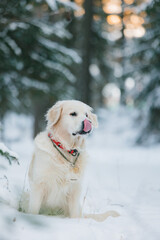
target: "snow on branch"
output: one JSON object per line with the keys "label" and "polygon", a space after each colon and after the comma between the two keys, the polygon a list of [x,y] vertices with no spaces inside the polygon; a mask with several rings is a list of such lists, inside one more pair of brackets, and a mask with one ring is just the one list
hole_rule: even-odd
{"label": "snow on branch", "polygon": [[39,37],[39,42],[43,45],[49,49],[55,50],[61,52],[61,53],[66,55],[70,57],[74,62],[79,63],[81,62],[81,58],[80,57],[77,53],[77,52],[71,49],[69,49],[57,43],[41,37],[40,39]]}
{"label": "snow on branch", "polygon": [[18,46],[16,42],[11,38],[10,37],[6,37],[5,40],[5,41],[10,47],[14,52],[15,54],[19,56],[20,55],[22,51],[21,50]]}
{"label": "snow on branch", "polygon": [[22,80],[23,85],[27,87],[28,89],[33,88],[47,93],[48,91],[49,93],[50,88],[47,83],[38,81],[38,80],[32,78],[24,77],[26,76],[22,77],[21,82]]}
{"label": "snow on branch", "polygon": [[52,10],[54,11],[58,9],[57,3],[62,5],[66,8],[68,8],[72,10],[78,10],[79,8],[79,7],[76,3],[68,1],[58,0],[46,0],[46,2],[51,9]]}
{"label": "snow on branch", "polygon": [[55,0],[46,0],[47,3],[49,7],[53,10],[57,10],[57,5]]}
{"label": "snow on branch", "polygon": [[53,61],[47,60],[42,57],[39,55],[35,53],[32,53],[31,56],[31,58],[35,60],[36,61],[40,62],[42,64],[46,67],[58,72],[66,78],[67,78],[67,80],[71,82],[75,82],[76,80],[75,76],[70,72],[70,70],[61,64],[60,64],[57,62],[54,63]]}
{"label": "snow on branch", "polygon": [[[63,6],[69,8],[73,10],[78,10],[80,7],[75,3],[70,1],[56,0],[58,4],[59,3],[63,5]],[[50,0],[48,1],[53,1],[51,0]]]}
{"label": "snow on branch", "polygon": [[19,165],[18,159],[18,155],[7,148],[4,144],[5,143],[0,142],[0,155],[4,157],[8,160],[10,165],[12,164],[12,161],[16,161]]}

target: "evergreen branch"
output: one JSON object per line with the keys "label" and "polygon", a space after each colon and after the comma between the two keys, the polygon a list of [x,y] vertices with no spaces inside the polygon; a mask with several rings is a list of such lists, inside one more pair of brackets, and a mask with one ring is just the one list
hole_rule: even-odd
{"label": "evergreen branch", "polygon": [[4,151],[1,149],[0,150],[0,155],[1,155],[6,158],[7,158],[7,161],[8,159],[10,166],[12,163],[12,161],[16,161],[18,164],[19,166],[19,163],[18,158],[14,156],[9,154],[8,152]]}

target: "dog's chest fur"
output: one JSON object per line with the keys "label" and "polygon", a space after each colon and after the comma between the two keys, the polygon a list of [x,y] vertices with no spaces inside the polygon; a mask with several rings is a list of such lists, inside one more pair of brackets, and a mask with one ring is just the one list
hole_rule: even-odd
{"label": "dog's chest fur", "polygon": [[[75,167],[72,167],[70,163],[60,155],[61,154],[57,151],[48,137],[46,132],[42,132],[36,137],[35,142],[35,151],[31,166],[29,172],[30,181],[36,183],[41,187],[45,187],[45,191],[44,204],[49,207],[55,208],[56,207],[61,207],[65,202],[66,197],[69,195],[72,190],[80,181],[84,171],[86,160],[85,152],[81,153],[76,162]],[[73,157],[69,154],[67,154],[68,159],[70,156],[70,161],[74,161],[76,157]]]}

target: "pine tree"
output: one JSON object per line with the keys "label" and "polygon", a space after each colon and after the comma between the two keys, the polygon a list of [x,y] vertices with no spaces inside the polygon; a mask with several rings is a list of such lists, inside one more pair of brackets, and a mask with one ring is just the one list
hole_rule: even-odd
{"label": "pine tree", "polygon": [[102,102],[102,94],[101,94],[103,86],[107,83],[110,75],[111,69],[107,58],[108,44],[108,40],[105,34],[106,16],[102,8],[102,1],[98,0],[80,2],[75,0],[75,2],[80,4],[81,9],[81,13],[79,17],[75,16],[73,22],[71,22],[72,28],[69,29],[73,36],[73,41],[72,43],[77,50],[81,57],[82,61],[80,67],[74,70],[78,80],[77,85],[77,89],[75,97],[93,106],[99,106]]}
{"label": "pine tree", "polygon": [[143,84],[141,92],[138,96],[137,101],[142,101],[145,105],[144,113],[143,120],[144,118],[143,130],[142,134],[137,141],[142,142],[147,142],[148,135],[154,135],[154,141],[160,141],[160,60],[159,62],[160,56],[160,33],[159,29],[160,21],[160,5],[158,0],[153,0],[150,5],[146,6],[145,10],[147,15],[145,24],[147,32],[141,42],[141,46],[143,46],[143,51],[141,51],[141,58],[140,56],[141,62],[141,74],[143,74],[143,79],[142,77]]}
{"label": "pine tree", "polygon": [[[136,106],[141,109],[142,131],[137,141],[138,143],[147,142],[149,137],[154,135],[154,141],[160,141],[160,121],[159,123],[160,115],[160,65],[159,61],[160,57],[160,35],[159,31],[160,17],[159,13],[160,9],[159,1],[155,0],[154,1],[145,3],[144,1],[139,1],[139,3],[134,3],[131,9],[134,15],[143,16],[144,22],[143,26],[144,26],[146,32],[144,36],[139,38],[132,38],[126,41],[123,56],[125,64],[124,69],[124,80],[128,77],[132,77],[135,82],[135,88],[132,90],[131,95],[135,102]],[[125,91],[124,93],[124,99],[125,97]]]}
{"label": "pine tree", "polygon": [[39,118],[39,124],[35,130],[35,134],[39,130],[44,109],[54,103],[57,99],[71,97],[73,96],[73,90],[76,80],[75,75],[70,71],[70,66],[74,64],[79,64],[81,60],[78,54],[73,50],[65,47],[65,39],[70,39],[71,37],[70,33],[66,30],[68,23],[66,19],[66,13],[76,7],[75,4],[60,3],[57,1],[33,1],[27,0],[18,1],[14,0],[10,1],[5,0],[0,2],[0,12],[1,16],[0,23],[0,102],[1,105],[0,112],[1,121],[3,119],[6,112],[10,110],[19,112],[25,111],[35,114],[35,119]]}

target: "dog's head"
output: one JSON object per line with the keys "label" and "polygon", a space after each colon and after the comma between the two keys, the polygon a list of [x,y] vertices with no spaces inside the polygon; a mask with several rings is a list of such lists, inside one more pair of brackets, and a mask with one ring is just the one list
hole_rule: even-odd
{"label": "dog's head", "polygon": [[64,101],[58,101],[54,106],[48,110],[46,117],[48,122],[47,126],[48,130],[52,130],[57,128],[61,129],[61,132],[70,134],[70,135],[74,137],[79,136],[83,136],[87,135],[91,132],[93,128],[98,126],[98,123],[96,115],[92,113],[92,108],[85,104],[79,101],[73,100],[68,100]]}

